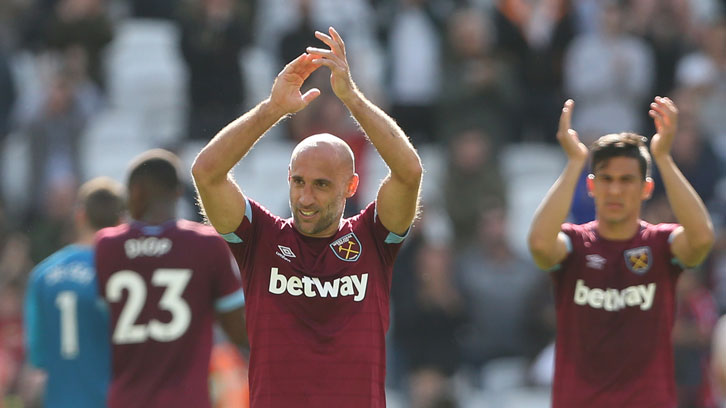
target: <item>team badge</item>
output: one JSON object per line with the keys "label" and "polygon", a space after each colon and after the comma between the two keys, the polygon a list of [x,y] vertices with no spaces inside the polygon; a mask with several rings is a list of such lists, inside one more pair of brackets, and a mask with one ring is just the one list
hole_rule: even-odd
{"label": "team badge", "polygon": [[353,262],[358,260],[362,251],[361,245],[355,234],[351,232],[330,244],[330,247],[335,255],[341,260],[349,262]]}
{"label": "team badge", "polygon": [[649,246],[645,246],[626,250],[624,253],[625,263],[629,270],[639,275],[646,273],[650,269],[651,263],[651,250]]}

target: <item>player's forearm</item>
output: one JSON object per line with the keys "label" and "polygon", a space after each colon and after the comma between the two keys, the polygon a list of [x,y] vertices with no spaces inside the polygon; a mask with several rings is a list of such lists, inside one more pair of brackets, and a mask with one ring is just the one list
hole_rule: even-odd
{"label": "player's forearm", "polygon": [[407,184],[418,186],[421,179],[423,170],[419,156],[406,135],[393,119],[387,115],[384,111],[366,99],[360,91],[356,90],[351,96],[343,101],[391,171],[391,176]]}
{"label": "player's forearm", "polygon": [[670,154],[660,157],[654,157],[654,161],[658,167],[671,208],[678,221],[683,227],[689,243],[695,249],[701,248],[705,251],[709,250],[714,241],[714,232],[710,216],[702,200],[674,163]]}
{"label": "player's forearm", "polygon": [[197,157],[192,167],[192,174],[197,184],[212,183],[225,180],[229,171],[247,154],[261,136],[277,123],[286,113],[267,99],[245,114],[232,122],[225,127],[205,146]]}
{"label": "player's forearm", "polygon": [[574,192],[584,165],[586,161],[570,159],[562,173],[550,189],[544,199],[540,204],[535,213],[529,234],[528,241],[531,252],[535,255],[540,254],[551,254],[556,242],[559,232],[569,213]]}

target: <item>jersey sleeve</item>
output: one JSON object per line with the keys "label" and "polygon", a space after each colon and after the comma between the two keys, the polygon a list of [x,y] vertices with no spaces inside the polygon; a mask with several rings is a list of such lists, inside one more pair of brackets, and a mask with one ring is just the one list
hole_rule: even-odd
{"label": "jersey sleeve", "polygon": [[215,309],[220,312],[226,312],[245,305],[245,299],[241,283],[240,271],[236,261],[222,239],[215,237],[215,245],[214,250],[219,253],[215,257],[218,261],[213,275],[215,280],[212,285],[213,291],[212,295],[215,302]]}
{"label": "jersey sleeve", "polygon": [[679,270],[687,269],[687,267],[681,263],[671,251],[671,244],[675,236],[674,235],[675,230],[681,226],[675,223],[661,223],[654,226],[655,233],[659,242],[665,241],[664,246],[664,250],[667,251],[671,264],[675,265]]}
{"label": "jersey sleeve", "polygon": [[44,348],[42,344],[41,332],[44,325],[40,308],[41,295],[40,293],[40,271],[36,269],[32,272],[30,281],[25,295],[24,306],[25,342],[29,360],[32,365],[38,368],[45,368],[45,363]]}
{"label": "jersey sleeve", "polygon": [[363,221],[369,224],[373,230],[375,241],[379,251],[383,256],[384,261],[386,265],[392,265],[405,239],[408,235],[410,231],[410,226],[404,235],[398,235],[386,229],[383,225],[378,215],[375,201],[364,209],[361,214]]}
{"label": "jersey sleeve", "polygon": [[226,241],[232,253],[238,261],[240,265],[244,265],[251,257],[261,236],[262,232],[266,226],[274,225],[278,218],[273,215],[265,208],[253,200],[245,197],[245,214],[240,224],[233,233],[222,234],[222,238]]}
{"label": "jersey sleeve", "polygon": [[567,255],[565,257],[560,263],[556,264],[551,267],[547,269],[542,269],[546,272],[553,272],[561,270],[563,265],[570,257],[573,251],[573,239],[579,242],[580,240],[577,232],[573,224],[568,223],[564,223],[561,227],[560,234],[563,234],[565,242]]}

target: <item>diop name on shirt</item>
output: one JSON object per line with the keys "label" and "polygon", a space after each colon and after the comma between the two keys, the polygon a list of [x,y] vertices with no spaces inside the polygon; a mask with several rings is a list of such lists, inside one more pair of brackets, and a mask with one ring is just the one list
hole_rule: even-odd
{"label": "diop name on shirt", "polygon": [[330,281],[321,282],[319,278],[315,277],[303,276],[302,277],[294,276],[287,277],[279,273],[277,267],[272,267],[270,276],[269,291],[274,294],[282,294],[286,292],[293,296],[299,296],[303,295],[310,298],[319,296],[324,298],[327,297],[336,298],[340,296],[353,296],[353,301],[360,302],[365,298],[368,278],[368,274],[343,276]]}
{"label": "diop name on shirt", "polygon": [[587,287],[582,279],[577,279],[574,297],[574,302],[579,305],[588,305],[593,308],[609,311],[619,311],[627,306],[632,307],[639,306],[641,310],[649,310],[652,306],[656,291],[656,284],[654,283],[635,285],[627,287],[621,290],[611,288],[603,289]]}

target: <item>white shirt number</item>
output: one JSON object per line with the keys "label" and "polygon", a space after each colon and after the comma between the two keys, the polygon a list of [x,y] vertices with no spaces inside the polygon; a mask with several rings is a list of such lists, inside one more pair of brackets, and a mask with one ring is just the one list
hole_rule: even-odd
{"label": "white shirt number", "polygon": [[127,344],[142,343],[150,339],[162,342],[171,342],[182,336],[188,328],[191,321],[191,312],[189,306],[182,297],[184,291],[191,277],[192,271],[188,269],[159,268],[153,272],[151,282],[155,286],[165,288],[158,305],[160,309],[170,312],[172,316],[170,322],[162,323],[155,319],[150,320],[147,324],[137,324],[136,321],[146,302],[147,288],[142,277],[134,271],[124,270],[114,273],[106,284],[106,295],[109,302],[120,302],[124,290],[128,292],[127,300],[121,312],[112,337],[113,344]]}

